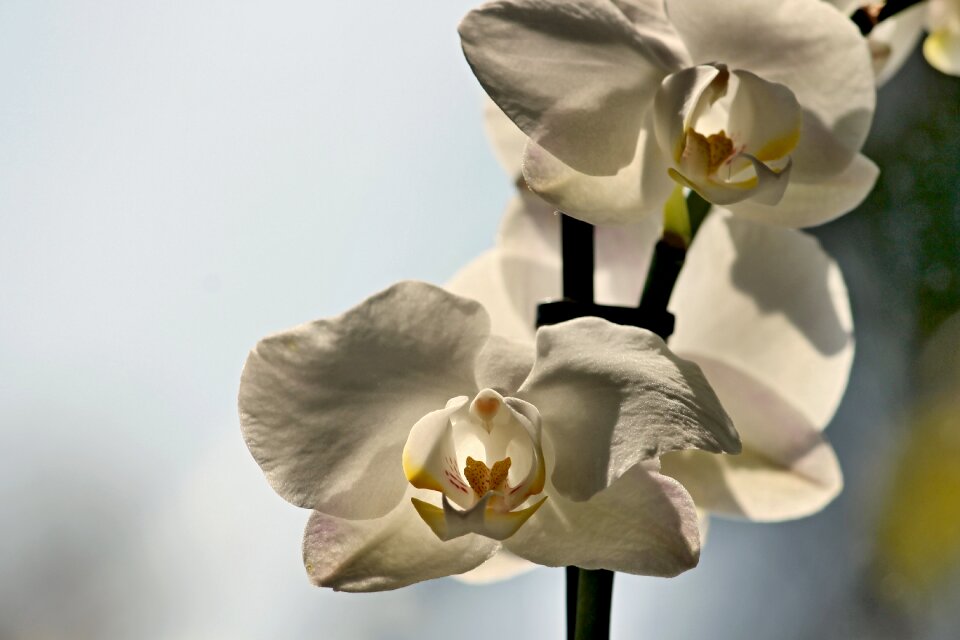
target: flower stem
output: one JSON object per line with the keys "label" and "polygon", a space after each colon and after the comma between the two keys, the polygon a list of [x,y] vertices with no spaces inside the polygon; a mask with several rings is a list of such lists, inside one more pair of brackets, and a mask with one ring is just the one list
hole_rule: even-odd
{"label": "flower stem", "polygon": [[568,640],[575,640],[577,614],[578,592],[580,570],[574,566],[568,566],[565,571],[566,583],[566,602],[567,616],[566,620]]}
{"label": "flower stem", "polygon": [[609,638],[609,631],[614,572],[606,570],[592,570],[580,569],[579,578],[575,633],[574,640],[592,640]]}
{"label": "flower stem", "polygon": [[[592,225],[561,213],[562,271],[562,289],[564,298],[583,303],[592,303],[594,298],[594,284],[593,280],[595,263],[594,250],[594,229]],[[579,586],[581,570],[574,566],[568,566],[566,572],[567,640],[574,640],[577,622]]]}
{"label": "flower stem", "polygon": [[592,303],[594,298],[594,227],[590,224],[561,213],[562,271],[563,293],[564,298],[585,303]]}

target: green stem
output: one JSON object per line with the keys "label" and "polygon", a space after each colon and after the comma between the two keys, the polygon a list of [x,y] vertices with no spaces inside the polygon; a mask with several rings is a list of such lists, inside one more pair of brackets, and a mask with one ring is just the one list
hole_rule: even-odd
{"label": "green stem", "polygon": [[614,572],[606,570],[590,570],[580,569],[579,573],[578,592],[576,618],[575,640],[604,640],[609,638],[609,631]]}
{"label": "green stem", "polygon": [[690,219],[691,234],[691,238],[695,238],[697,231],[711,208],[711,203],[707,201],[694,191],[690,191],[687,197],[687,206]]}

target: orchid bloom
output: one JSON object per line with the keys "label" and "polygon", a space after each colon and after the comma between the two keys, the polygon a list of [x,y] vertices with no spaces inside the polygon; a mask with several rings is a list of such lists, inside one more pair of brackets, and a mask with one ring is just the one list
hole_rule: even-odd
{"label": "orchid bloom", "polygon": [[[929,0],[929,2],[921,2],[881,21],[866,37],[873,58],[878,87],[890,79],[904,64],[920,38],[925,28],[928,34],[923,43],[923,53],[928,63],[943,73],[960,77],[960,0]],[[884,3],[866,3],[861,0],[827,0],[845,14],[851,14],[863,5],[879,10]]]}
{"label": "orchid bloom", "polygon": [[[927,12],[925,2],[913,6],[881,22],[870,31],[866,38],[872,58],[877,86],[885,84],[904,64],[916,45],[922,33]],[[851,15],[860,7],[872,4],[862,0],[826,0],[846,15]],[[881,2],[873,6],[882,6]]]}
{"label": "orchid bloom", "polygon": [[822,0],[731,0],[723,3],[692,0],[581,0],[559,3],[536,0],[497,0],[469,13],[459,26],[464,52],[483,88],[529,138],[523,160],[523,177],[534,191],[566,213],[596,224],[636,222],[646,215],[658,215],[676,185],[690,188],[742,218],[795,227],[815,225],[837,217],[857,206],[871,189],[878,173],[875,165],[859,153],[870,126],[876,99],[870,55],[861,35],[848,18]]}
{"label": "orchid bloom", "polygon": [[[692,495],[697,506],[712,513],[758,521],[776,521],[801,517],[819,511],[839,493],[843,481],[835,453],[821,435],[840,401],[848,379],[853,354],[852,321],[846,290],[840,271],[815,240],[803,232],[742,221],[722,209],[709,214],[691,245],[669,306],[676,317],[676,329],[670,340],[671,349],[699,365],[742,435],[743,451],[739,456],[708,456],[691,453],[670,454],[663,459],[663,471],[680,480]],[[551,207],[528,192],[514,198],[503,221],[498,246],[466,267],[447,285],[452,291],[479,299],[491,313],[495,333],[530,342],[537,302],[560,296],[559,225]],[[598,303],[636,306],[659,229],[655,220],[635,225],[596,229],[597,259],[595,286]]]}
{"label": "orchid bloom", "polygon": [[923,44],[923,52],[926,59],[930,64],[943,73],[955,76],[960,76],[960,0],[930,0],[926,26],[929,33]]}
{"label": "orchid bloom", "polygon": [[260,340],[246,361],[238,397],[245,441],[275,491],[293,504],[314,510],[305,530],[303,552],[307,571],[315,584],[351,591],[385,590],[474,569],[503,548],[528,561],[550,566],[574,565],[653,575],[674,575],[695,565],[700,551],[697,515],[690,496],[677,481],[658,472],[660,454],[689,449],[732,452],[739,450],[739,438],[697,366],[675,357],[655,334],[586,317],[539,330],[534,338],[521,344],[490,334],[490,318],[480,304],[423,283],[403,282],[373,296],[341,316],[303,325]]}

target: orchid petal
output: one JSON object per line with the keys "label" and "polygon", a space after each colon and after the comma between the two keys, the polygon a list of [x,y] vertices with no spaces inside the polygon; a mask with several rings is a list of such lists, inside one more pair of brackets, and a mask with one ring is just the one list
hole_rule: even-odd
{"label": "orchid petal", "polygon": [[495,158],[508,176],[512,179],[518,179],[521,175],[521,165],[528,138],[493,101],[488,98],[484,101],[483,114],[484,129],[491,144]]}
{"label": "orchid petal", "polygon": [[502,217],[497,235],[497,248],[539,260],[556,261],[561,246],[560,231],[560,216],[556,207],[527,190],[522,190],[511,198]]}
{"label": "orchid petal", "polygon": [[497,335],[492,335],[478,357],[475,367],[477,386],[481,388],[493,388],[501,394],[508,396],[514,393],[520,386],[532,369],[534,358],[534,351],[528,341],[511,340]]}
{"label": "orchid petal", "polygon": [[830,421],[846,387],[853,355],[852,319],[846,288],[840,270],[815,239],[799,231],[741,221],[720,210],[708,216],[692,244],[669,306],[677,318],[670,346],[677,353],[696,362],[716,360],[761,379],[820,430]]}
{"label": "orchid petal", "polygon": [[457,454],[450,423],[451,416],[464,408],[469,400],[465,395],[450,400],[444,409],[430,412],[413,425],[403,449],[402,464],[405,475],[410,484],[417,488],[439,491],[453,498],[455,502],[465,509],[473,505],[473,496],[467,482],[463,479],[457,459]]}
{"label": "orchid petal", "polygon": [[928,35],[923,44],[923,54],[927,61],[935,68],[943,73],[956,76],[960,75],[960,33],[952,31],[946,28],[940,28]]}
{"label": "orchid petal", "polygon": [[547,487],[551,496],[535,516],[504,543],[504,547],[519,556],[541,565],[552,566],[573,565],[587,569],[606,569],[644,575],[673,576],[697,565],[700,546],[697,513],[689,494],[674,480],[636,465],[607,488],[585,501],[573,501]]}
{"label": "orchid petal", "polygon": [[720,456],[686,452],[669,454],[662,459],[663,472],[677,479],[689,490],[698,507],[723,515],[747,518],[754,521],[776,521],[803,517],[819,511],[837,495],[842,487],[842,476],[836,456],[814,425],[778,393],[753,376],[722,363],[701,358],[699,363],[737,426],[743,442],[743,452],[737,456]]}
{"label": "orchid petal", "polygon": [[740,445],[735,430],[697,366],[674,356],[659,337],[647,330],[617,325],[595,318],[581,318],[537,330],[537,359],[533,369],[516,396],[529,401],[539,409],[556,453],[556,466],[552,468],[552,482],[565,496],[583,501],[608,486],[635,464],[675,449],[700,448],[710,451],[738,451]]}
{"label": "orchid petal", "polygon": [[[537,302],[561,297],[560,221],[553,208],[531,194],[522,194],[511,200],[502,220],[498,240],[498,245],[512,292],[506,295],[513,305],[515,315],[522,313],[527,337],[533,337],[534,307]],[[621,226],[599,226],[595,228],[596,264],[594,279],[596,301],[601,304],[634,305],[638,303],[661,224],[658,216],[647,216],[632,224]],[[479,299],[472,292],[479,287],[475,286],[458,292]],[[499,312],[491,314],[495,327],[500,320]],[[497,279],[505,287],[504,278]],[[528,292],[532,295],[521,295],[520,291]]]}
{"label": "orchid petal", "polygon": [[868,39],[874,58],[877,85],[882,86],[901,68],[915,48],[922,34],[927,11],[924,2],[902,11],[878,24],[870,33]]}
{"label": "orchid petal", "polygon": [[760,162],[771,162],[788,156],[799,140],[801,121],[798,102],[792,91],[782,84],[767,81],[748,71],[735,69],[731,73],[739,83],[730,105],[728,135]]}
{"label": "orchid petal", "polygon": [[346,591],[376,591],[394,589],[421,581],[469,571],[478,566],[496,553],[500,547],[499,543],[481,536],[465,536],[449,542],[442,542],[421,519],[408,500],[401,500],[399,504],[385,516],[364,520],[346,520],[315,511],[311,515],[306,527],[303,544],[304,563],[311,580],[316,585]]}
{"label": "orchid petal", "polygon": [[477,78],[488,94],[530,138],[575,170],[591,175],[613,175],[633,159],[645,104],[651,100],[662,71],[656,54],[618,7],[602,0],[580,0],[558,3],[541,0],[492,1],[469,13],[459,27],[464,53]]}
{"label": "orchid petal", "polygon": [[648,128],[643,128],[638,135],[636,154],[630,163],[611,176],[591,176],[571,168],[532,141],[528,142],[523,160],[523,177],[529,188],[556,208],[576,218],[598,225],[621,225],[657,215],[672,186],[665,170],[665,161]]}
{"label": "orchid petal", "polygon": [[611,0],[631,22],[638,33],[650,47],[651,52],[655,55],[663,68],[669,72],[681,69],[692,64],[689,54],[683,42],[666,15],[663,0]]}
{"label": "orchid petal", "polygon": [[445,542],[471,534],[479,534],[488,538],[501,541],[512,537],[542,505],[547,499],[547,495],[529,507],[508,512],[501,512],[486,507],[493,495],[491,491],[472,507],[463,511],[458,510],[451,505],[446,495],[442,495],[442,509],[417,498],[410,498],[419,516],[429,525],[436,537]]}
{"label": "orchid petal", "polygon": [[[492,333],[502,337],[518,340],[529,340],[533,331],[535,308],[527,310],[529,315],[522,315],[518,312],[519,306],[510,297],[512,289],[508,288],[503,280],[503,271],[501,267],[500,252],[488,251],[469,263],[456,273],[445,286],[448,291],[477,301],[489,312],[492,323]],[[491,383],[484,386],[496,386]]]}
{"label": "orchid petal", "polygon": [[813,0],[782,0],[773,8],[767,0],[728,0],[722,3],[697,0],[666,0],[667,13],[696,61],[720,61],[733,69],[746,69],[768,81],[783,83],[793,92],[804,111],[801,139],[793,156],[795,177],[824,178],[844,169],[860,150],[869,131],[875,104],[875,90],[871,58],[863,38],[849,19],[827,3]]}
{"label": "orchid petal", "polygon": [[793,175],[779,203],[773,206],[753,201],[743,201],[729,205],[729,210],[739,218],[766,224],[800,228],[814,226],[828,222],[856,208],[867,196],[873,188],[879,174],[877,166],[865,156],[858,154],[847,168],[839,174],[819,182],[805,182]]}
{"label": "orchid petal", "polygon": [[720,205],[732,205],[744,202],[755,202],[773,207],[780,202],[789,184],[792,162],[788,161],[787,165],[780,171],[775,171],[750,154],[742,153],[734,158],[742,157],[751,163],[755,172],[755,176],[740,182],[723,182],[705,179],[696,181],[686,178],[683,174],[671,169],[670,174],[676,181],[684,186],[696,191],[707,201]]}
{"label": "orchid petal", "polygon": [[481,565],[465,573],[452,576],[455,580],[474,585],[482,585],[505,580],[524,574],[536,568],[537,565],[515,555],[504,549],[501,550]]}
{"label": "orchid petal", "polygon": [[401,466],[401,451],[411,427],[426,414],[444,405],[449,398],[475,391],[474,361],[488,337],[489,317],[480,305],[424,283],[404,282],[375,295],[339,317],[312,322],[261,340],[249,355],[242,375],[239,397],[240,415],[244,438],[271,485],[284,498],[299,506],[317,509],[338,517],[373,518],[387,514],[401,499],[407,486]]}
{"label": "orchid petal", "polygon": [[[711,103],[720,97],[720,92],[725,90],[727,71],[714,65],[698,65],[673,74],[664,79],[654,101],[653,109],[655,135],[660,148],[676,162],[680,161],[685,133],[692,123],[702,102]],[[724,79],[718,83],[718,78]]]}

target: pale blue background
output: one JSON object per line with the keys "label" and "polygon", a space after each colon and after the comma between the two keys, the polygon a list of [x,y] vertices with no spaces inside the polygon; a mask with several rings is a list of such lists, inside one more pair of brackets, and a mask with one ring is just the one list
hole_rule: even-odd
{"label": "pale blue background", "polygon": [[[455,27],[470,2],[48,2],[1,0],[0,5],[0,600],[0,638],[254,639],[562,637],[562,572],[543,569],[504,584],[476,589],[446,579],[382,595],[343,595],[311,587],[305,577],[298,548],[307,513],[287,505],[269,489],[240,439],[235,407],[238,375],[247,351],[261,335],[344,309],[399,278],[442,281],[490,244],[511,184],[493,161],[480,125],[481,94],[460,53]],[[619,638],[777,638],[875,636],[889,625],[859,594],[875,495],[895,441],[885,437],[905,403],[908,345],[897,338],[911,314],[909,299],[865,285],[854,296],[860,347],[853,383],[832,433],[847,474],[848,492],[821,516],[780,526],[715,523],[699,569],[673,581],[618,576],[613,635]],[[829,229],[824,237],[854,282],[871,283],[885,264]],[[946,634],[952,616],[932,616],[918,628],[932,638]],[[861,234],[864,224],[850,221],[841,231]]]}

